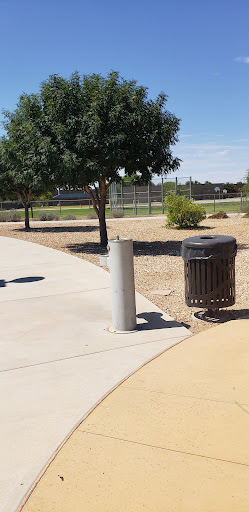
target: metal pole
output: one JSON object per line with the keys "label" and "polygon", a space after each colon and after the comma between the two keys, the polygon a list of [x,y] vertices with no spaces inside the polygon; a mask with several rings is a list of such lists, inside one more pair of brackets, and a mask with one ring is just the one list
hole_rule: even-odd
{"label": "metal pole", "polygon": [[108,247],[110,258],[110,271],[111,285],[112,307],[112,328],[116,331],[134,331],[136,328],[136,314],[135,291],[134,277],[133,256],[133,241],[130,239],[120,239],[116,236],[116,240],[109,240]]}
{"label": "metal pole", "polygon": [[137,215],[137,210],[136,195],[136,185],[134,185],[134,203],[135,211],[135,215]]}
{"label": "metal pole", "polygon": [[189,191],[190,201],[192,198],[192,178],[190,175],[189,182]]}
{"label": "metal pole", "polygon": [[59,201],[60,213],[61,216],[61,201]]}
{"label": "metal pole", "polygon": [[175,195],[177,195],[177,176],[175,179]]}
{"label": "metal pole", "polygon": [[32,202],[30,202],[30,204],[31,214],[32,220],[34,216],[33,215],[33,211]]}
{"label": "metal pole", "polygon": [[148,184],[148,212],[150,216],[151,214],[151,205],[150,190],[150,181]]}
{"label": "metal pole", "polygon": [[215,212],[215,193],[214,195],[214,214]]}
{"label": "metal pole", "polygon": [[163,182],[163,177],[162,177],[161,192],[162,209],[162,214],[164,214],[164,197]]}
{"label": "metal pole", "polygon": [[122,210],[124,210],[124,206],[123,195],[123,183],[121,180],[121,204]]}
{"label": "metal pole", "polygon": [[242,192],[240,194],[240,209],[242,212],[243,207],[243,203]]}

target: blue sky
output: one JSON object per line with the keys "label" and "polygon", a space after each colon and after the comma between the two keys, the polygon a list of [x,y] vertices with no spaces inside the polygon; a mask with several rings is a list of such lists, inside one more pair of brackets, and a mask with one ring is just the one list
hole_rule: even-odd
{"label": "blue sky", "polygon": [[147,86],[150,97],[155,98],[160,91],[165,91],[168,96],[167,108],[182,120],[178,141],[173,153],[182,159],[181,167],[176,176],[192,176],[193,180],[217,182],[242,180],[249,165],[249,103],[248,99],[249,65],[249,36],[248,31],[249,1],[209,0],[188,1],[146,0],[128,0],[121,2],[117,0],[73,0],[69,1],[61,0],[0,0],[1,30],[0,34],[1,54],[0,107],[13,110],[22,92],[38,92],[40,83],[54,73],[67,77],[76,69],[82,74],[97,73],[106,74],[111,70],[117,70],[126,79],[135,78],[139,84]]}

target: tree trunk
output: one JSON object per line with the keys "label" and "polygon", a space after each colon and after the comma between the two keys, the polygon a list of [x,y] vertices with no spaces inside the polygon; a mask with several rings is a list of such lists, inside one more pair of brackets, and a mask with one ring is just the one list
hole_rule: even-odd
{"label": "tree trunk", "polygon": [[105,217],[106,211],[105,212],[106,204],[106,194],[107,192],[106,185],[105,181],[101,180],[99,183],[100,187],[100,195],[99,214],[99,218],[100,238],[100,245],[102,249],[106,249],[107,247],[108,241],[106,223],[106,215]]}
{"label": "tree trunk", "polygon": [[25,206],[25,229],[30,229],[29,218],[29,204],[25,203],[24,208]]}
{"label": "tree trunk", "polygon": [[85,190],[91,198],[94,209],[99,219],[100,239],[100,243],[101,249],[106,250],[108,242],[106,223],[106,203],[107,191],[111,184],[111,180],[106,184],[105,180],[99,179],[99,191],[95,188],[96,195],[94,195],[92,190],[91,190],[90,186],[85,186]]}
{"label": "tree trunk", "polygon": [[27,187],[23,188],[25,189],[21,189],[13,190],[14,193],[17,193],[20,198],[25,210],[25,229],[30,229],[29,218],[29,209],[31,194],[31,189]]}

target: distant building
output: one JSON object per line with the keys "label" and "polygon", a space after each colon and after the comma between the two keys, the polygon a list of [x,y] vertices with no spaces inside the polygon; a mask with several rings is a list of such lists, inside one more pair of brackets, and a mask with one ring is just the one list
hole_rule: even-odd
{"label": "distant building", "polygon": [[57,190],[52,192],[53,198],[55,200],[74,200],[85,199],[89,199],[89,195],[82,190],[61,190],[57,189]]}

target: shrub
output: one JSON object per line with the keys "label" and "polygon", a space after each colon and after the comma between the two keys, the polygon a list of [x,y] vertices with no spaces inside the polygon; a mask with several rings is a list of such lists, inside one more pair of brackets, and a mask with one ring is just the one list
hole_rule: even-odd
{"label": "shrub", "polygon": [[247,200],[244,202],[243,209],[242,211],[246,214],[243,216],[248,218],[249,216],[249,201]]}
{"label": "shrub", "polygon": [[124,217],[124,213],[123,209],[119,208],[121,209],[115,209],[111,211],[111,217],[116,218],[122,218]]}
{"label": "shrub", "polygon": [[21,213],[15,210],[10,210],[8,211],[1,211],[0,214],[0,222],[16,222],[21,220]]}
{"label": "shrub", "polygon": [[38,216],[38,220],[41,221],[48,221],[59,220],[59,218],[60,218],[58,214],[49,213],[43,212],[39,212]]}
{"label": "shrub", "polygon": [[228,218],[228,214],[227,216],[226,212],[222,211],[218,211],[220,212],[215,213],[207,218],[214,219],[219,219]]}
{"label": "shrub", "polygon": [[165,202],[165,206],[167,210],[167,226],[172,226],[177,225],[178,229],[191,228],[195,228],[201,220],[205,219],[206,215],[205,209],[203,206],[193,203],[193,201],[183,196],[176,195],[172,193],[166,197]]}
{"label": "shrub", "polygon": [[63,215],[63,220],[76,220],[76,216],[72,214],[68,214],[64,216]]}
{"label": "shrub", "polygon": [[89,219],[98,219],[98,217],[95,211],[90,211],[87,217]]}
{"label": "shrub", "polygon": [[18,211],[14,210],[10,210],[9,215],[9,221],[16,222],[21,220],[21,213]]}

